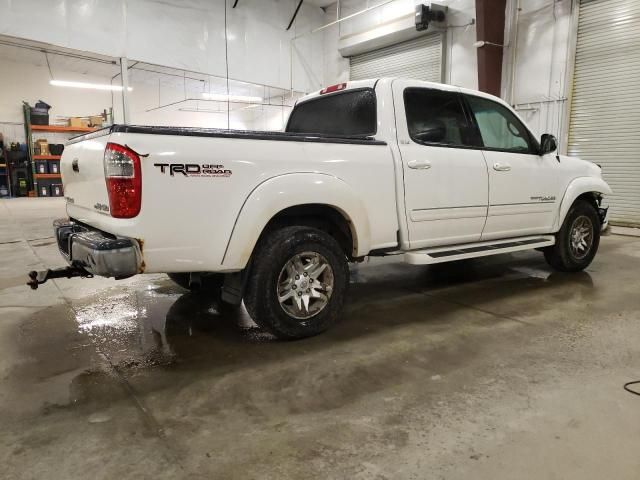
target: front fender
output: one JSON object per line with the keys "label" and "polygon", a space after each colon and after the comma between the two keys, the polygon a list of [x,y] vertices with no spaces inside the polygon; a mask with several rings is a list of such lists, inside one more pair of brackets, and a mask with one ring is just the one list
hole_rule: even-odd
{"label": "front fender", "polygon": [[559,230],[571,206],[579,196],[586,193],[594,192],[606,195],[610,195],[612,191],[608,184],[601,178],[595,177],[580,177],[571,181],[566,190],[561,203],[558,217],[554,226],[554,231]]}
{"label": "front fender", "polygon": [[247,197],[240,211],[227,246],[222,262],[225,267],[234,268],[245,268],[259,237],[267,223],[277,214],[287,208],[307,204],[319,204],[334,207],[350,222],[357,256],[365,255],[370,249],[370,227],[368,215],[363,203],[349,185],[342,180],[332,175],[317,173],[290,173],[271,178],[258,185]]}

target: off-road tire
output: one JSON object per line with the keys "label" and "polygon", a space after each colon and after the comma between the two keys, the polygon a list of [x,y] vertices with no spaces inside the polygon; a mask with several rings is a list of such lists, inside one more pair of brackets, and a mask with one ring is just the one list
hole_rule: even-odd
{"label": "off-road tire", "polygon": [[[578,200],[572,205],[567,214],[560,230],[556,235],[556,241],[555,245],[544,249],[544,255],[547,262],[550,266],[559,271],[566,272],[576,272],[581,271],[590,265],[598,250],[600,239],[601,223],[597,212],[594,206],[586,200]],[[593,230],[593,238],[588,252],[579,259],[574,254],[571,247],[571,235],[574,224],[581,217],[587,217],[591,222]]]}
{"label": "off-road tire", "polygon": [[[344,303],[349,283],[349,271],[346,255],[337,241],[330,235],[319,229],[303,226],[293,226],[279,229],[268,234],[260,241],[253,258],[252,267],[244,296],[245,307],[257,325],[281,339],[297,339],[316,335],[328,329],[337,321]],[[333,287],[327,303],[318,313],[307,319],[298,319],[288,314],[278,300],[278,282],[284,267],[291,258],[304,252],[314,252],[324,257],[331,268],[333,275]]]}

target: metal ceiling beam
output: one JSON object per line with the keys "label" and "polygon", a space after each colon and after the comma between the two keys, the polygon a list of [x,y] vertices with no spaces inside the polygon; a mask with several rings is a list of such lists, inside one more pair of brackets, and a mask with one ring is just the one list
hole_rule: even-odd
{"label": "metal ceiling beam", "polygon": [[286,27],[287,32],[291,28],[293,24],[302,5],[303,1],[304,0],[300,0],[291,19],[287,28]]}

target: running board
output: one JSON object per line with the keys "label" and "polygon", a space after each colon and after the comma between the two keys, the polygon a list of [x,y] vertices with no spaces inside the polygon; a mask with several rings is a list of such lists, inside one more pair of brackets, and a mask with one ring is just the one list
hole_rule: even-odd
{"label": "running board", "polygon": [[551,235],[537,236],[522,237],[492,241],[446,246],[413,251],[405,253],[405,262],[416,265],[433,264],[500,254],[521,251],[550,246],[555,244],[555,236]]}

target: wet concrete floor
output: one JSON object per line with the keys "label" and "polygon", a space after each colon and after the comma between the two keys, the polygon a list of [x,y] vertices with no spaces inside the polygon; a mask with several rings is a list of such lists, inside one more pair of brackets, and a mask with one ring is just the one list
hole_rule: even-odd
{"label": "wet concrete floor", "polygon": [[34,293],[23,285],[27,270],[64,264],[51,237],[50,221],[65,214],[61,199],[0,200],[0,475],[2,479],[173,478],[248,479],[348,478],[353,479],[640,479],[640,398],[623,391],[623,383],[640,378],[640,238],[614,235],[604,238],[597,259],[585,273],[568,275],[551,272],[537,251],[434,267],[412,267],[388,258],[353,267],[349,301],[341,323],[322,336],[295,342],[281,342],[258,330],[243,309],[223,309],[208,298],[188,293],[161,275],[138,276],[121,282],[103,279],[52,281]]}

